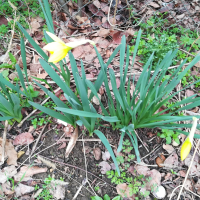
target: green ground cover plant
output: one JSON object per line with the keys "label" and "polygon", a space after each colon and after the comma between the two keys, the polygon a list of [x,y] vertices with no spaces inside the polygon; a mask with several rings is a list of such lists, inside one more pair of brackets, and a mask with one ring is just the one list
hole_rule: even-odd
{"label": "green ground cover plant", "polygon": [[[147,197],[150,193],[150,191],[148,191],[140,192],[140,189],[145,187],[146,183],[150,181],[151,179],[150,177],[146,177],[143,175],[138,175],[134,176],[128,172],[128,169],[133,162],[135,157],[136,156],[130,153],[133,148],[130,141],[127,138],[123,143],[123,155],[121,156],[117,156],[117,160],[121,173],[119,176],[118,173],[113,170],[108,171],[106,172],[107,178],[111,179],[111,183],[118,185],[118,184],[125,183],[128,185],[130,193],[129,195],[131,196],[134,194],[135,194],[139,197],[134,197],[139,200],[141,198]],[[136,170],[135,173],[136,174],[137,174]]]}
{"label": "green ground cover plant", "polygon": [[[22,1],[14,0],[10,0],[10,1],[13,5],[17,7],[17,12],[18,22],[22,24],[25,29],[27,29],[29,28],[29,24],[27,23],[27,19],[30,17],[34,17],[32,18],[39,16],[43,18],[44,20],[44,15],[40,6],[38,3],[38,0],[20,0]],[[0,0],[0,5],[1,5],[0,9],[0,13],[5,13],[3,14],[7,17],[13,17],[13,9],[10,5],[8,1]],[[13,24],[14,20],[15,19],[11,20],[10,20],[7,25],[4,24],[0,25],[0,38],[6,34],[7,34],[9,29],[10,31]],[[19,30],[17,26],[15,27],[18,31]]]}
{"label": "green ground cover plant", "polygon": [[171,144],[172,140],[174,140],[177,144],[181,144],[180,143],[178,136],[181,134],[177,132],[172,131],[174,130],[162,129],[162,133],[157,133],[157,135],[158,137],[166,139],[166,144]]}
{"label": "green ground cover plant", "polygon": [[[191,54],[196,55],[196,51],[200,50],[200,39],[198,39],[198,33],[195,29],[194,31],[176,25],[172,25],[166,29],[161,28],[168,24],[168,20],[164,17],[166,17],[168,13],[167,12],[162,14],[157,12],[158,16],[153,16],[148,19],[146,23],[140,23],[139,27],[140,26],[143,31],[142,38],[139,45],[138,50],[138,54],[141,58],[140,63],[146,63],[151,54],[154,52],[153,69],[158,61],[163,59],[166,54],[169,50],[174,50],[177,48],[182,48],[187,51],[190,51]],[[175,65],[179,64],[180,61],[187,58],[187,62],[191,62],[193,58],[189,56],[184,52],[180,50],[178,50],[177,54],[172,63]],[[134,52],[134,45],[130,47],[130,52]],[[132,41],[134,44],[134,39]]]}

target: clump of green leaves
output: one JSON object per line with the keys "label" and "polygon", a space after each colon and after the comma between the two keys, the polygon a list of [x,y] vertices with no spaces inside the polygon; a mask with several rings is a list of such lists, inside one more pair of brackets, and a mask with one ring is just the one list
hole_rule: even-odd
{"label": "clump of green leaves", "polygon": [[17,62],[17,61],[13,54],[9,52],[8,51],[9,57],[12,63],[11,64],[5,63],[1,64],[0,67],[1,68],[9,68],[13,69],[13,67]]}
{"label": "clump of green leaves", "polygon": [[[32,17],[34,18],[35,17],[39,16],[44,19],[44,15],[40,6],[37,0],[21,0],[20,2],[15,0],[10,0],[10,1],[13,5],[17,7],[17,17],[19,18],[18,21],[19,22],[27,29],[29,28],[29,24],[27,22],[27,18]],[[10,30],[14,22],[12,18],[13,16],[13,10],[8,1],[0,0],[0,13],[2,13],[6,16],[8,16],[12,19],[7,23],[9,24],[5,25],[4,24],[0,26],[0,36],[8,33],[8,30]],[[16,25],[15,29],[19,30],[17,26]]]}
{"label": "clump of green leaves", "polygon": [[[52,191],[51,181],[54,180],[52,177],[48,176],[49,177],[45,178],[44,183],[42,186],[43,189],[41,193],[38,195],[36,199],[38,200],[42,199],[47,200],[52,200],[53,198],[53,196],[50,192],[51,189]],[[39,188],[40,190],[40,188],[37,184],[35,187],[36,192]]]}
{"label": "clump of green leaves", "polygon": [[[166,53],[170,50],[174,50],[180,46],[187,51],[190,51],[191,54],[196,55],[195,51],[198,51],[200,48],[200,39],[196,40],[198,37],[198,31],[192,31],[188,29],[174,25],[170,25],[167,17],[168,13],[158,13],[148,19],[146,23],[141,23],[139,24],[143,31],[142,39],[139,45],[138,54],[141,58],[140,63],[146,63],[148,59],[152,52],[155,52],[153,63],[153,69],[158,61],[163,59]],[[180,61],[187,57],[189,63],[192,61],[192,57],[187,55],[184,51],[178,50],[177,56],[173,61],[173,65],[176,65]],[[131,46],[130,52],[133,52],[135,46]],[[170,26],[170,28],[165,29],[161,28],[166,26],[165,25]],[[134,44],[134,39],[132,41]]]}
{"label": "clump of green leaves", "polygon": [[[116,171],[113,170],[107,171],[106,174],[109,179],[111,179],[111,183],[118,185],[118,184],[125,183],[128,185],[130,193],[130,197],[131,196],[134,194],[138,195],[138,197],[136,197],[136,199],[140,197],[146,197],[151,193],[148,191],[146,191],[142,193],[140,191],[141,188],[145,187],[146,183],[147,182],[151,180],[151,178],[150,177],[146,177],[143,175],[134,176],[128,172],[127,171],[130,166],[130,164],[134,161],[135,157],[136,156],[130,153],[133,148],[130,141],[127,138],[123,143],[123,152],[122,156],[117,156],[117,161],[121,172],[120,176]],[[135,173],[137,173],[136,170]]]}
{"label": "clump of green leaves", "polygon": [[[106,193],[103,198],[102,198],[98,196],[93,196],[92,195],[91,200],[111,200],[111,199]],[[123,199],[119,196],[115,196],[117,197],[112,198],[112,200],[119,200]]]}
{"label": "clump of green leaves", "polygon": [[40,118],[35,118],[32,120],[31,121],[32,124],[35,129],[38,127],[36,126],[41,126],[47,123],[48,122],[52,123],[50,122],[52,121],[47,118],[49,118],[48,114],[46,117]]}
{"label": "clump of green leaves", "polygon": [[174,140],[177,144],[181,144],[180,143],[178,136],[181,134],[177,132],[172,131],[174,130],[162,129],[162,133],[157,133],[157,135],[158,137],[166,139],[166,144],[171,144],[172,140]]}
{"label": "clump of green leaves", "polygon": [[[159,60],[162,60],[168,51],[173,50],[175,50],[178,46],[175,34],[170,36],[166,34],[161,34],[163,35],[155,35],[155,37],[153,37],[149,35],[145,36],[147,37],[146,41],[145,39],[141,39],[138,49],[138,54],[141,58],[140,62],[142,63],[146,63],[153,52],[154,52],[154,56],[152,64],[154,69]],[[131,46],[130,51],[130,53],[133,53],[134,50],[134,46]],[[134,40],[133,41],[134,43]]]}

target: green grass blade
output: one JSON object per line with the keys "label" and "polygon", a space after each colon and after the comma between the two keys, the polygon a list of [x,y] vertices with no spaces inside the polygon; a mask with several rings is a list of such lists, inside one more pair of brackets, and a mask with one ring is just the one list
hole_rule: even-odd
{"label": "green grass blade", "polygon": [[0,121],[4,121],[12,119],[14,117],[8,116],[4,116],[6,117],[0,117]]}
{"label": "green grass blade", "polygon": [[137,142],[138,141],[134,141],[133,137],[127,130],[126,132],[127,134],[131,140],[132,143],[134,148],[137,159],[137,162],[140,163],[141,161],[138,149]]}
{"label": "green grass blade", "polygon": [[131,68],[130,72],[132,72],[133,64],[134,66],[135,59],[138,49],[138,47],[140,42],[142,31],[141,29],[140,29],[137,35],[136,43],[134,48],[133,57]]}
{"label": "green grass blade", "polygon": [[54,118],[59,119],[70,124],[74,126],[75,125],[70,123],[72,122],[67,120],[69,119],[65,116],[55,111],[40,105],[41,104],[39,104],[29,101],[29,104],[45,113],[53,117]]}
{"label": "green grass blade", "polygon": [[122,85],[123,81],[123,76],[124,62],[125,55],[126,45],[126,39],[124,34],[121,41],[120,57],[120,82]]}
{"label": "green grass blade", "polygon": [[[46,20],[47,25],[48,29],[51,33],[54,33],[53,22],[49,20],[52,20],[51,16],[49,4],[47,7],[48,1],[46,0],[44,0],[45,3],[45,10],[41,1],[42,0],[39,0],[40,6],[41,7]],[[46,9],[48,9],[49,7],[49,11],[47,10]],[[48,11],[48,15],[47,13]]]}
{"label": "green grass blade", "polygon": [[33,97],[29,96],[29,92],[28,94],[24,81],[24,78],[21,70],[18,64],[16,64],[16,67],[15,65],[20,81],[22,86],[24,90],[30,98],[31,100],[32,98]]}
{"label": "green grass blade", "polygon": [[46,60],[48,60],[48,57],[44,52],[39,46],[39,45],[36,44],[36,43],[32,38],[27,32],[21,25],[21,24],[17,22],[17,24],[20,29],[31,44],[36,51]]}
{"label": "green grass blade", "polygon": [[71,109],[59,107],[56,107],[55,109],[60,111],[63,112],[68,113],[74,115],[85,117],[96,118],[101,118],[102,116],[103,115],[98,115],[100,114],[84,111]]}
{"label": "green grass blade", "polygon": [[79,93],[82,103],[83,109],[85,111],[90,112],[90,107],[89,105],[90,103],[88,98],[87,89],[84,85],[83,81],[79,75],[80,74],[75,74],[77,82],[76,81],[76,86],[78,86],[80,90]]}
{"label": "green grass blade", "polygon": [[114,122],[118,122],[119,121],[117,117],[118,116],[111,116],[113,117],[108,116],[104,116],[100,118],[103,120],[111,123]]}
{"label": "green grass blade", "polygon": [[27,83],[28,81],[29,83],[27,72],[27,65],[26,58],[25,45],[24,40],[22,37],[20,41],[21,52],[23,67],[23,69],[25,73]]}
{"label": "green grass blade", "polygon": [[114,154],[112,149],[107,139],[106,138],[103,133],[98,130],[95,130],[94,132],[100,139],[105,146],[108,151],[110,154],[116,167],[116,169],[118,173],[119,176],[120,174],[120,172],[117,161]]}
{"label": "green grass blade", "polygon": [[56,83],[63,91],[65,93],[74,99],[79,103],[80,103],[79,99],[77,97],[71,90],[64,82],[59,76],[52,68],[47,62],[42,59],[39,59],[40,64],[41,64],[44,69],[49,75]]}
{"label": "green grass blade", "polygon": [[102,111],[104,115],[109,116],[109,115],[102,103],[94,86],[91,81],[90,81],[86,79],[87,80],[85,80],[88,87],[90,88],[92,92],[96,97],[99,101]]}
{"label": "green grass blade", "polygon": [[120,106],[123,108],[124,112],[125,110],[124,104],[118,90],[117,89],[116,81],[114,71],[110,68],[109,70],[110,78],[112,86],[112,89],[115,96],[116,101],[119,102]]}
{"label": "green grass blade", "polygon": [[108,60],[106,64],[107,67],[110,63],[111,63],[113,59],[121,48],[121,43],[114,51]]}
{"label": "green grass blade", "polygon": [[123,139],[125,135],[125,132],[122,132],[120,139],[119,144],[117,151],[117,152],[121,152],[123,143]]}

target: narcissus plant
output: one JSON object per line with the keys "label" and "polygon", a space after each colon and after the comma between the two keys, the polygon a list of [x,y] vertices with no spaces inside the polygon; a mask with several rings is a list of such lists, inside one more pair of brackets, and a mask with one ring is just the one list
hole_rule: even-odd
{"label": "narcissus plant", "polygon": [[188,136],[184,142],[181,148],[181,153],[180,151],[181,157],[182,162],[188,155],[189,154],[192,147],[193,141],[194,136],[197,125],[197,118],[195,117],[193,117],[193,125],[190,132]]}
{"label": "narcissus plant", "polygon": [[46,32],[54,41],[44,46],[43,48],[51,53],[51,55],[48,60],[48,62],[56,63],[62,60],[67,54],[70,50],[76,47],[84,44],[89,43],[93,45],[95,45],[96,44],[92,41],[87,39],[85,40],[77,40],[73,42],[65,43],[62,40],[52,33],[48,32]]}

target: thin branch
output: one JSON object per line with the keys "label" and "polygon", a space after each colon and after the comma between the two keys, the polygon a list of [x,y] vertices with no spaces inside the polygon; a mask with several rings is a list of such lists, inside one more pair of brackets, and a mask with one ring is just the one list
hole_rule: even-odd
{"label": "thin branch", "polygon": [[0,165],[4,164],[5,155],[5,151],[6,137],[8,126],[8,122],[6,119],[5,123],[4,132],[3,133],[2,148],[2,155]]}

